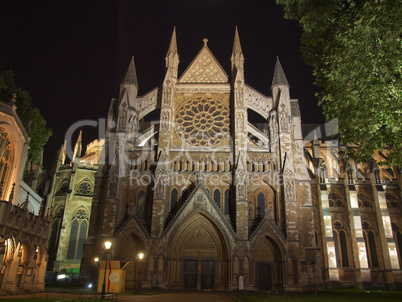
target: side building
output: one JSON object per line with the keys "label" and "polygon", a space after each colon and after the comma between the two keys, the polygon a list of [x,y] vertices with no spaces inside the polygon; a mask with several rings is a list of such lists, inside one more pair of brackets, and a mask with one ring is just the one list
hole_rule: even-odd
{"label": "side building", "polygon": [[307,131],[304,142],[306,162],[312,179],[311,183],[314,208],[314,229],[317,243],[323,256],[320,265],[323,277],[328,287],[351,286],[356,286],[382,288],[400,288],[402,284],[402,216],[401,191],[402,179],[401,170],[395,167],[391,168],[378,164],[386,160],[386,153],[376,151],[371,162],[359,163],[340,155],[342,151],[355,146],[340,146],[338,140],[329,139],[334,129],[330,123],[316,127],[304,127]]}
{"label": "side building", "polygon": [[[94,187],[95,173],[97,172],[104,140],[95,140],[87,145],[85,154],[81,156],[82,152],[82,133],[80,133],[74,149],[74,155],[71,161],[67,162],[66,148],[67,142],[62,146],[57,160],[52,170],[53,180],[50,192],[48,196],[48,207],[52,215],[49,249],[49,259],[47,271],[53,273],[48,275],[56,276],[59,273],[73,278],[78,277],[82,253],[83,244],[87,237],[89,220],[91,215],[91,205],[94,192]],[[54,281],[52,277],[46,281]]]}
{"label": "side building", "polygon": [[10,292],[40,291],[44,290],[44,280],[47,263],[47,256],[48,238],[50,226],[50,216],[45,211],[42,198],[22,179],[27,158],[27,154],[30,138],[18,117],[14,99],[8,104],[0,103],[0,262],[0,290]]}

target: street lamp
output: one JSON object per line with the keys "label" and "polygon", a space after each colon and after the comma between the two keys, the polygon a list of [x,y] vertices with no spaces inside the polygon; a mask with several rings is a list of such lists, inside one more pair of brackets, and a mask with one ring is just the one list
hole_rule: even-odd
{"label": "street lamp", "polygon": [[106,276],[107,262],[108,252],[111,247],[112,243],[109,241],[105,241],[104,244],[106,251],[105,264],[104,275],[102,287],[101,299],[103,300],[105,297],[105,290],[106,284],[105,282]]}
{"label": "street lamp", "polygon": [[[138,294],[140,293],[141,287],[141,267],[139,267],[139,271],[138,272],[139,276],[138,285]],[[138,257],[139,261],[138,263],[140,266],[140,262],[141,264],[143,257],[144,259],[144,255],[141,251],[139,254],[138,252]]]}

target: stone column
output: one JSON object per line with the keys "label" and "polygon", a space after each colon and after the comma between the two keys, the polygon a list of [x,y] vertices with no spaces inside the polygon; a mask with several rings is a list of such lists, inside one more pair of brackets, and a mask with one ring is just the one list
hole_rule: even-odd
{"label": "stone column", "polygon": [[331,214],[330,211],[329,204],[327,187],[323,184],[320,191],[322,212],[323,218],[323,233],[325,237],[324,244],[326,246],[328,263],[325,264],[328,266],[329,281],[339,281],[339,271],[337,265],[336,257],[335,246],[333,235]]}
{"label": "stone column", "polygon": [[365,241],[363,235],[362,223],[359,209],[356,188],[352,185],[348,185],[346,190],[347,194],[349,219],[350,219],[350,234],[352,241],[352,248],[354,260],[356,275],[356,282],[359,283],[371,281],[370,268],[369,270]]}
{"label": "stone column", "polygon": [[383,256],[385,272],[387,283],[394,284],[393,270],[400,269],[398,257],[396,244],[393,235],[391,223],[391,219],[389,213],[386,201],[385,193],[384,189],[382,185],[376,185],[373,190],[374,192],[375,210],[377,218],[379,236],[381,244],[381,248]]}

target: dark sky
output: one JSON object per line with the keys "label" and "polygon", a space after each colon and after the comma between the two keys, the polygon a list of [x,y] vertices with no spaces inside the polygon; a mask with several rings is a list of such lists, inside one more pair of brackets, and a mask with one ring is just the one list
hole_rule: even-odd
{"label": "dark sky", "polygon": [[[0,0],[0,70],[13,70],[18,86],[30,92],[34,106],[39,108],[53,134],[45,149],[45,166],[49,165],[56,156],[58,149],[63,142],[65,133],[71,124],[82,119],[96,120],[106,116],[111,98],[117,97],[120,83],[134,54],[139,85],[139,95],[143,95],[155,87],[161,85],[164,77],[166,55],[173,27],[176,26],[178,47],[180,59],[179,75],[186,69],[203,45],[203,38],[208,38],[208,47],[229,75],[230,62],[235,26],[238,26],[241,44],[245,59],[245,80],[247,84],[264,94],[269,95],[276,57],[279,57],[291,87],[291,97],[299,99],[303,123],[321,123],[323,119],[314,94],[316,90],[313,84],[312,69],[301,60],[300,43],[301,29],[295,21],[284,20],[281,8],[275,4],[275,0],[236,0],[128,1],[98,0],[32,1]],[[84,144],[97,137],[96,130],[86,126],[83,130]]]}

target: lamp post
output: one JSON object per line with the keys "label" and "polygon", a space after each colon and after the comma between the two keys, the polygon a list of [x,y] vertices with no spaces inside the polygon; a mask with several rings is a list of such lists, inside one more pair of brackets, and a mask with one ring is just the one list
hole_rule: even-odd
{"label": "lamp post", "polygon": [[106,278],[107,260],[108,256],[108,252],[111,247],[112,243],[109,241],[105,241],[104,244],[106,251],[105,263],[104,274],[103,282],[102,287],[101,299],[103,300],[105,297]]}
{"label": "lamp post", "polygon": [[[138,294],[140,293],[141,287],[141,267],[139,267],[138,274],[139,274],[138,287]],[[144,255],[141,251],[139,254],[138,252],[138,257],[139,261],[138,263],[140,266],[140,262],[141,264],[143,257],[144,259]]]}

